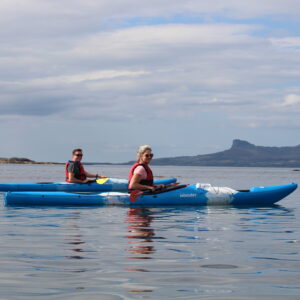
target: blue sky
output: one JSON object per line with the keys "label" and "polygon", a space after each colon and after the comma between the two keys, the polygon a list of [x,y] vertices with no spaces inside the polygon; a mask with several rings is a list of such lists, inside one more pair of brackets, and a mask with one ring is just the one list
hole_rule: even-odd
{"label": "blue sky", "polygon": [[238,138],[262,146],[291,146],[300,144],[300,2],[292,0],[242,1],[238,0],[208,1],[181,1],[173,0],[157,1],[43,0],[1,0],[0,7],[0,137],[1,142],[0,157],[20,156],[42,161],[66,161],[74,147],[83,147],[86,161],[121,162],[132,160],[139,144],[151,144],[157,157],[204,154],[220,151],[230,147],[233,139]]}

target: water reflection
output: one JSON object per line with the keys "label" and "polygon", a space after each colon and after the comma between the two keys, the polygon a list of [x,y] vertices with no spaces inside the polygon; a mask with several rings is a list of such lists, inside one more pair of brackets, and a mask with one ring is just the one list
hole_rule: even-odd
{"label": "water reflection", "polygon": [[84,252],[83,248],[80,246],[85,244],[85,242],[81,240],[82,236],[83,235],[76,234],[75,235],[71,235],[65,240],[67,240],[66,244],[68,244],[72,246],[70,250],[74,252],[75,252],[75,254],[70,256],[66,256],[67,259],[83,259],[85,258],[81,255],[79,254]]}
{"label": "water reflection", "polygon": [[[153,243],[153,239],[155,235],[154,230],[151,225],[153,218],[149,209],[143,208],[129,208],[125,222],[127,225],[127,235],[129,246],[126,251],[133,255],[128,257],[128,259],[150,259],[153,257],[151,255],[156,251]],[[128,289],[128,293],[150,293],[154,291],[151,289],[135,288],[133,289]],[[142,268],[130,267],[132,268],[125,268],[126,271],[145,272],[149,272],[149,270]]]}
{"label": "water reflection", "polygon": [[151,221],[154,219],[151,215],[149,210],[145,208],[130,208],[128,212],[127,217],[125,221],[128,228],[126,237],[129,239],[130,246],[125,250],[134,255],[127,258],[132,259],[152,259],[151,255],[156,251],[153,245],[153,240],[152,240],[155,235],[153,228],[151,228]]}
{"label": "water reflection", "polygon": [[[81,259],[85,258],[79,254],[84,252],[83,248],[82,246],[86,243],[82,240],[82,236],[83,235],[79,234],[80,227],[78,226],[78,222],[80,218],[80,212],[73,212],[67,219],[73,221],[71,222],[73,223],[68,225],[69,228],[68,232],[75,232],[74,234],[70,234],[65,238],[66,242],[67,245],[71,245],[71,247],[72,248],[68,249],[76,253],[75,254],[70,256],[67,256],[64,258],[69,259]],[[74,224],[73,220],[74,221],[76,222]]]}

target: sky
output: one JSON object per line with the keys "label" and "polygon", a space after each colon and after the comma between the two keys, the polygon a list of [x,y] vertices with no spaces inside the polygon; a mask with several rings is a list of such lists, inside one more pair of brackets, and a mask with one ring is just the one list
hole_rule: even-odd
{"label": "sky", "polygon": [[300,143],[300,1],[290,0],[212,0],[208,1],[192,0],[113,0],[0,0],[0,157],[24,157],[39,161],[52,161],[63,162],[70,159],[72,149],[79,147],[85,152],[84,161],[97,162],[126,162],[134,159],[137,147],[146,144],[151,145],[156,158],[213,153],[231,148],[232,139],[242,139],[259,146],[294,146]]}

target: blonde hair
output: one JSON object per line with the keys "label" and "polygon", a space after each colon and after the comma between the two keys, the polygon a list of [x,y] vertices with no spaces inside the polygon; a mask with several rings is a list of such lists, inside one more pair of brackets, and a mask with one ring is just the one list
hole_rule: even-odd
{"label": "blonde hair", "polygon": [[152,150],[151,146],[147,145],[142,145],[144,146],[140,146],[137,151],[137,161],[139,161],[140,157],[148,150],[152,151]]}

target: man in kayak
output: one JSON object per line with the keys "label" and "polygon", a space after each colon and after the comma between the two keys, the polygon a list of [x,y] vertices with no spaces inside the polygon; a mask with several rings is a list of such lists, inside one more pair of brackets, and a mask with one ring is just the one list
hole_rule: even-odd
{"label": "man in kayak", "polygon": [[85,170],[81,162],[83,154],[81,149],[77,148],[79,149],[74,149],[72,153],[72,160],[69,160],[66,164],[65,169],[66,177],[66,181],[72,183],[87,183],[93,181],[93,180],[88,179],[88,177],[95,178],[95,179],[100,178],[106,178],[106,176],[100,176],[97,174],[93,174],[86,171]]}
{"label": "man in kayak", "polygon": [[129,175],[129,191],[136,190],[149,190],[154,191],[155,189],[164,187],[164,185],[154,186],[153,183],[153,175],[152,171],[149,166],[149,164],[153,156],[152,150],[149,145],[139,146],[139,148],[137,151],[137,162],[133,164],[130,170]]}

